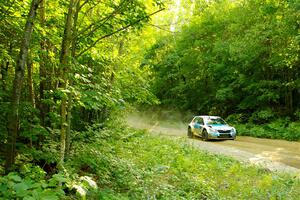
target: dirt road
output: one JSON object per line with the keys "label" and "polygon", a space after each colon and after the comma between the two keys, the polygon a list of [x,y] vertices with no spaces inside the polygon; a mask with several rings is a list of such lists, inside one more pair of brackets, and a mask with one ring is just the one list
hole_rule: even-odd
{"label": "dirt road", "polygon": [[[213,141],[203,142],[200,138],[188,139],[189,142],[196,147],[202,150],[208,151],[213,153],[227,155],[241,161],[262,166],[264,168],[274,171],[294,173],[300,177],[300,142],[292,142],[281,140],[262,139],[243,136],[238,136],[236,140]],[[158,120],[136,113],[128,116],[127,121],[130,126],[141,129],[146,129],[155,134],[166,136],[182,137],[187,138],[186,134],[187,124],[173,120],[164,121]]]}

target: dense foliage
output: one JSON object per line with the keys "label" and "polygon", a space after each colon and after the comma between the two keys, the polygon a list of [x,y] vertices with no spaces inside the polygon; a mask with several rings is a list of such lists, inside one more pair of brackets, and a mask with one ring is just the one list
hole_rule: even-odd
{"label": "dense foliage", "polygon": [[268,131],[276,132],[273,137],[294,140],[300,139],[300,134],[291,134],[299,130],[298,123],[293,121],[300,118],[299,99],[299,11],[300,5],[298,0],[246,0],[242,1],[220,0],[213,1],[195,0],[186,2],[179,0],[66,0],[0,0],[0,175],[0,199],[142,199],[215,199],[238,198],[245,199],[284,198],[295,199],[299,194],[299,180],[266,172],[252,167],[247,167],[227,158],[200,153],[185,141],[176,141],[152,137],[142,132],[127,129],[119,120],[127,105],[155,105],[160,103],[203,113],[229,115],[228,120],[240,123],[259,123],[265,125],[257,129],[251,124],[240,125],[244,134],[255,134],[262,137],[269,137]]}
{"label": "dense foliage", "polygon": [[76,198],[91,199],[186,199],[295,199],[299,198],[300,184],[299,179],[284,175],[273,174],[267,170],[247,166],[229,158],[201,152],[184,139],[171,139],[149,135],[142,131],[136,131],[117,124],[115,121],[104,129],[94,126],[75,136],[74,148],[69,159],[65,164],[65,171],[49,177],[45,180],[45,172],[39,167],[24,165],[19,171],[0,178],[0,194],[8,199],[25,197],[25,199],[72,199]]}
{"label": "dense foliage", "polygon": [[237,113],[242,123],[249,121],[258,124],[270,122],[279,117],[283,119],[287,117],[291,120],[299,120],[299,111],[300,105],[298,100],[300,96],[299,89],[300,85],[299,72],[300,61],[299,57],[300,45],[299,24],[300,16],[300,5],[298,0],[256,0],[234,1],[212,1],[200,4],[200,8],[194,9],[193,16],[190,20],[178,33],[164,37],[149,49],[145,57],[143,64],[150,67],[153,72],[153,91],[161,100],[163,104],[175,106],[185,110],[189,109],[201,114],[210,114],[226,116]]}
{"label": "dense foliage", "polygon": [[257,125],[252,123],[242,124],[236,124],[236,127],[238,130],[239,135],[243,136],[249,136],[262,138],[281,139],[292,141],[300,141],[300,123],[298,122],[293,122],[282,120],[278,120],[258,126]]}
{"label": "dense foliage", "polygon": [[[0,1],[0,33],[1,37],[0,46],[0,141],[1,155],[6,161],[5,167],[7,172],[12,171],[18,154],[24,152],[28,148],[32,151],[41,151],[47,149],[48,141],[59,143],[60,153],[54,162],[61,166],[70,151],[72,140],[72,131],[85,130],[86,126],[95,123],[103,123],[110,115],[111,111],[124,108],[126,103],[135,102],[152,104],[158,100],[148,91],[148,84],[142,75],[145,70],[139,68],[137,62],[133,62],[127,54],[137,42],[132,39],[152,17],[164,9],[162,3],[158,0],[154,2],[134,0],[114,1],[80,0],[58,1],[33,0],[19,1],[12,0],[10,1]],[[43,158],[33,157],[38,160]]]}

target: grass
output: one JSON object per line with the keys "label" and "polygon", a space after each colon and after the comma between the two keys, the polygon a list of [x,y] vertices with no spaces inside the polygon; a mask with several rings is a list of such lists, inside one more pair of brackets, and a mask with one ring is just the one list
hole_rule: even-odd
{"label": "grass", "polygon": [[[185,139],[172,139],[163,137],[153,136],[143,132],[134,130],[123,130],[123,138],[112,143],[90,144],[85,147],[87,151],[82,151],[77,158],[81,162],[72,166],[92,177],[97,180],[100,190],[93,194],[93,198],[114,199],[299,199],[300,193],[300,180],[285,174],[275,174],[262,169],[251,166],[247,166],[227,157],[210,154],[201,151],[189,145]],[[83,170],[82,166],[89,166],[90,170]]]}
{"label": "grass", "polygon": [[184,138],[169,138],[150,135],[146,132],[130,129],[114,122],[108,127],[104,129],[96,125],[88,130],[74,135],[71,156],[65,164],[65,171],[52,175],[47,174],[40,167],[29,163],[24,165],[19,171],[0,178],[0,199],[51,199],[55,200],[62,199],[66,200],[73,199],[136,200],[145,199],[154,200],[158,199],[163,200],[229,199],[279,199],[298,200],[300,196],[300,180],[287,174],[272,173],[267,170],[243,164],[231,158],[207,153],[195,148]]}

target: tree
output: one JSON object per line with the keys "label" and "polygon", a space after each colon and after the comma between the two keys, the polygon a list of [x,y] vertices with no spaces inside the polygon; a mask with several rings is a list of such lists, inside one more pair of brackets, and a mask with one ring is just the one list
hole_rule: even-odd
{"label": "tree", "polygon": [[[3,1],[0,5],[0,24],[2,28],[0,32],[1,38],[0,63],[1,69],[0,82],[1,86],[0,95],[0,118],[1,144],[7,144],[6,159],[7,173],[14,163],[16,154],[26,151],[33,152],[41,156],[33,156],[34,163],[44,160],[62,165],[66,154],[70,151],[72,140],[72,130],[86,130],[86,126],[95,122],[102,123],[109,117],[110,112],[124,104],[124,100],[141,102],[150,97],[146,101],[151,102],[154,98],[148,90],[144,88],[146,82],[136,63],[130,67],[129,60],[126,65],[122,62],[127,60],[125,54],[120,53],[119,57],[115,57],[115,41],[122,41],[123,46],[130,47],[130,41],[126,37],[140,32],[142,27],[156,14],[164,10],[159,0],[153,2],[157,5],[152,5],[150,1],[128,0],[119,1],[73,0],[65,2],[39,0],[35,1],[26,0],[21,3],[14,1]],[[38,154],[48,143],[61,145],[59,154],[60,160],[55,160],[55,156],[50,157],[45,154]],[[119,91],[125,86],[134,82],[130,79],[133,75],[143,81],[123,92]],[[8,126],[9,134],[5,134],[7,129],[6,124],[7,115],[10,115]],[[133,98],[127,94],[138,92]],[[61,134],[60,141],[57,140],[57,134]],[[13,93],[12,97],[7,96],[9,92]],[[27,18],[23,17],[30,11]],[[12,75],[16,76],[13,83]],[[11,100],[10,106],[6,103]],[[18,53],[18,59],[14,60]],[[126,79],[121,81],[120,77]],[[38,16],[40,20],[35,20]],[[27,8],[28,3],[31,7]],[[24,90],[21,89],[24,84]]]}
{"label": "tree", "polygon": [[23,82],[25,69],[28,53],[28,49],[30,44],[33,27],[33,23],[35,19],[37,10],[40,0],[32,0],[26,23],[24,30],[19,56],[16,62],[15,73],[15,77],[13,87],[13,92],[11,100],[11,112],[9,120],[9,127],[8,125],[9,130],[8,135],[7,150],[5,170],[8,172],[10,171],[15,160],[16,152],[16,143],[19,127],[19,106],[20,102],[21,90]]}
{"label": "tree", "polygon": [[190,109],[205,114],[210,114],[228,115],[236,113],[244,113],[249,120],[259,121],[260,116],[264,118],[268,115],[268,120],[278,116],[288,116],[293,118],[299,104],[294,101],[300,96],[296,90],[298,78],[294,75],[298,74],[298,69],[299,42],[297,42],[297,19],[295,1],[263,1],[249,0],[242,3],[229,1],[210,1],[208,6],[203,6],[202,12],[195,11],[193,18],[189,23],[182,27],[182,31],[178,32],[175,37],[163,38],[149,50],[145,57],[145,64],[152,69],[154,76],[154,92],[161,99],[163,103],[178,106],[183,109]]}

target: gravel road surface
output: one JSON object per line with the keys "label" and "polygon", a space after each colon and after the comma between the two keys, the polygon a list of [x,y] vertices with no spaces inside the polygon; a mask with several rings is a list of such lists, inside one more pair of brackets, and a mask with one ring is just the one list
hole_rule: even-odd
{"label": "gravel road surface", "polygon": [[[201,138],[188,139],[189,142],[196,147],[202,150],[217,154],[220,154],[232,157],[242,162],[258,165],[270,171],[285,172],[292,173],[299,177],[300,177],[300,142],[292,142],[281,140],[264,139],[242,136],[238,136],[236,140],[210,141],[202,141]],[[134,114],[130,114],[126,119],[129,126],[140,129],[148,129],[151,133],[166,136],[181,137],[186,138],[187,124],[173,120],[165,121],[160,121],[148,118],[148,117],[136,113]]]}

